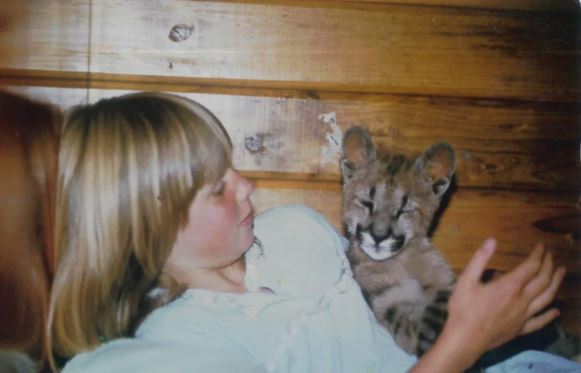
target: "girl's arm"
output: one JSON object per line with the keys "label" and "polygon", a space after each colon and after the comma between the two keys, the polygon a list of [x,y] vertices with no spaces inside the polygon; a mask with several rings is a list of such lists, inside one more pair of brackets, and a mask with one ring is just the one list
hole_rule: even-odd
{"label": "girl's arm", "polygon": [[552,254],[544,249],[543,244],[538,244],[528,258],[512,271],[501,277],[485,284],[480,281],[486,265],[492,256],[496,247],[496,242],[490,238],[474,255],[459,279],[449,302],[449,316],[443,331],[435,344],[418,362],[409,373],[447,373],[462,372],[472,366],[481,355],[488,350],[499,346],[520,335],[536,331],[557,317],[560,312],[556,309],[552,309],[536,315],[551,302],[565,274],[564,267],[554,268]]}

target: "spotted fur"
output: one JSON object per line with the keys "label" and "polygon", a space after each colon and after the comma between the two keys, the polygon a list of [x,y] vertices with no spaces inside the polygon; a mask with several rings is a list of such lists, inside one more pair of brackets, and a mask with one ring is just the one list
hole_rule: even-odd
{"label": "spotted fur", "polygon": [[[343,217],[344,229],[350,244],[347,254],[355,279],[361,287],[363,294],[379,323],[391,333],[398,344],[408,353],[421,356],[432,346],[442,329],[447,317],[447,303],[456,279],[454,273],[441,254],[431,243],[428,234],[435,213],[439,207],[442,197],[449,187],[455,170],[455,152],[448,143],[436,143],[418,157],[413,158],[387,153],[378,154],[367,132],[361,128],[355,127],[348,130],[343,138],[341,166],[343,185]],[[580,338],[566,331],[558,323],[551,323],[540,331],[521,337],[485,354],[469,371],[475,372],[526,349],[542,350],[569,358],[580,357]]]}
{"label": "spotted fur", "polygon": [[449,187],[455,167],[455,157],[453,147],[443,142],[432,146],[418,158],[408,158],[401,155],[385,154],[378,155],[367,133],[362,128],[352,128],[345,134],[341,164],[343,179],[343,220],[350,245],[347,255],[353,270],[354,276],[377,319],[393,336],[397,343],[407,352],[420,356],[429,349],[441,331],[447,315],[447,302],[455,280],[455,275],[438,250],[433,247],[428,236],[428,231],[442,196]]}

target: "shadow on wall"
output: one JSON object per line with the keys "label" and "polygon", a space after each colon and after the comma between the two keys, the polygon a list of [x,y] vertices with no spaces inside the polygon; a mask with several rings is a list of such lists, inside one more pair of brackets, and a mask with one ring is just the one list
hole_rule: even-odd
{"label": "shadow on wall", "polygon": [[28,357],[41,367],[44,361],[43,352],[44,332],[50,280],[53,266],[53,231],[58,141],[57,127],[61,120],[60,113],[48,106],[8,93],[0,91],[0,303],[0,372],[21,372],[36,371]]}

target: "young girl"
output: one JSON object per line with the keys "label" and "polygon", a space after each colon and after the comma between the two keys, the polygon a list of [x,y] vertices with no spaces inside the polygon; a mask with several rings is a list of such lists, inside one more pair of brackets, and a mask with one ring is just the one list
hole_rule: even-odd
{"label": "young girl", "polygon": [[[59,259],[49,312],[49,351],[60,360],[72,358],[65,366],[64,372],[172,372],[193,371],[216,372],[405,372],[460,372],[470,367],[482,353],[517,336],[537,329],[559,315],[555,309],[536,315],[552,300],[565,272],[553,267],[552,257],[539,246],[516,270],[484,286],[479,280],[496,244],[490,239],[478,250],[465,270],[450,301],[450,315],[443,333],[434,347],[419,361],[400,350],[388,333],[377,324],[352,277],[344,255],[345,241],[322,216],[303,206],[290,206],[273,209],[254,219],[250,197],[254,186],[231,167],[231,144],[224,129],[215,116],[195,102],[167,94],[141,93],[118,97],[75,109],[67,119],[61,141],[56,240]],[[520,366],[528,368],[537,360],[560,367],[570,363],[538,352],[502,363],[497,369]]]}

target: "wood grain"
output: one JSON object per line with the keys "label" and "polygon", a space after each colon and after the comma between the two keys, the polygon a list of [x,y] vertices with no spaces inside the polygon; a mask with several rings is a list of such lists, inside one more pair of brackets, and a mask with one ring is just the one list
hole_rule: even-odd
{"label": "wood grain", "polygon": [[[379,149],[417,155],[435,141],[446,140],[456,148],[458,160],[456,180],[459,187],[479,187],[518,190],[581,191],[581,166],[579,162],[579,139],[581,135],[581,104],[516,102],[493,100],[397,96],[391,95],[363,95],[328,93],[321,92],[316,98],[255,96],[232,94],[180,93],[205,105],[221,119],[233,139],[235,166],[246,171],[283,173],[287,176],[275,175],[271,179],[290,178],[301,180],[339,180],[338,163],[342,133],[355,124],[369,129]],[[65,109],[80,103],[127,93],[123,90],[41,88],[37,87],[13,87],[12,90],[58,105]]]}
{"label": "wood grain", "polygon": [[[6,40],[20,40],[3,44],[4,51],[12,58],[0,60],[0,67],[50,70],[198,78],[265,87],[352,92],[370,92],[448,96],[488,97],[551,101],[577,101],[581,96],[581,73],[578,68],[580,37],[578,32],[581,12],[530,12],[415,5],[383,4],[379,6],[370,3],[301,1],[288,6],[286,2],[258,3],[211,2],[176,0],[161,3],[130,0],[93,2],[90,9],[88,0],[69,2],[28,0],[30,11],[26,19],[3,33]],[[192,26],[192,36],[176,43],[168,37],[175,24]]]}
{"label": "wood grain", "polygon": [[[299,86],[339,90],[489,97],[514,97],[541,100],[576,100],[580,94],[579,75],[576,66],[579,37],[576,31],[578,16],[567,14],[482,12],[468,9],[431,8],[390,5],[383,7],[366,8],[354,2],[329,7],[317,2],[299,2],[297,6],[179,1],[168,2],[163,5],[132,0],[110,3],[104,2],[94,3],[93,16],[102,22],[93,26],[91,71],[112,73],[181,76],[274,82],[282,86],[291,83]],[[169,31],[175,24],[190,24],[194,29],[192,36],[183,42],[175,43],[168,38]]]}
{"label": "wood grain", "polygon": [[87,72],[89,68],[89,43],[90,15],[89,0],[60,1],[56,0],[2,0],[3,6],[9,9],[21,9],[25,10],[0,16],[7,20],[0,29],[0,67]]}

